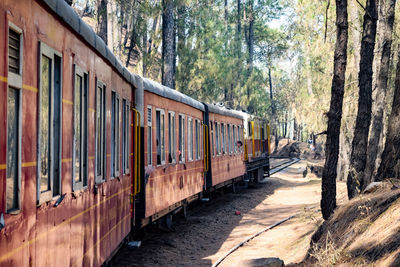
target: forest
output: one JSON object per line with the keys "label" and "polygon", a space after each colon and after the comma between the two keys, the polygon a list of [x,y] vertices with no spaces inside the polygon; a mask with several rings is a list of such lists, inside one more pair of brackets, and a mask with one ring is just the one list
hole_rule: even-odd
{"label": "forest", "polygon": [[399,139],[396,134],[400,126],[399,93],[400,87],[399,32],[396,0],[335,0],[215,0],[147,0],[69,0],[68,2],[86,22],[90,24],[120,59],[131,71],[159,82],[201,101],[221,104],[229,108],[244,110],[269,118],[275,140],[282,138],[305,141],[313,134],[322,133],[316,140],[327,153],[323,177],[323,198],[321,202],[324,218],[328,218],[335,207],[335,180],[347,180],[349,198],[356,196],[372,181],[399,176]]}

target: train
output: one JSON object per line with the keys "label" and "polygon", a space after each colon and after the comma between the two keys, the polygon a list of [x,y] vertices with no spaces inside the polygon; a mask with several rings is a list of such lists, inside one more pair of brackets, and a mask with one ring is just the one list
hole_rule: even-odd
{"label": "train", "polygon": [[0,218],[0,266],[102,266],[133,232],[151,223],[167,220],[179,210],[185,212],[188,204],[220,188],[230,186],[235,187],[238,182],[257,182],[269,173],[270,133],[268,120],[248,113],[198,101],[177,91],[128,71],[102,40],[63,0],[3,0],[0,4],[0,49],[3,55],[3,62],[0,66]]}

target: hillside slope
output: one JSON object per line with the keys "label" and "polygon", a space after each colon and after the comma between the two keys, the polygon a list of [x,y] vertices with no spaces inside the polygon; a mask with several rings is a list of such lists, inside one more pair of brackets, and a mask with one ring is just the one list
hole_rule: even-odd
{"label": "hillside slope", "polygon": [[311,245],[307,255],[303,262],[297,265],[304,266],[314,265],[318,266],[347,265],[356,266],[400,266],[400,189],[394,190],[389,189],[382,192],[371,194],[363,195],[353,200],[338,208],[331,218],[322,224],[312,238]]}

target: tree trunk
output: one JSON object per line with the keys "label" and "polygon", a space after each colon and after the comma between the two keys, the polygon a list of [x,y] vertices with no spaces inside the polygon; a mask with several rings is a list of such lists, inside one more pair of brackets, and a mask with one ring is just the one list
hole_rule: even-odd
{"label": "tree trunk", "polygon": [[174,45],[174,35],[175,37],[174,31],[175,27],[174,26],[174,0],[163,0],[162,28],[162,84],[168,87],[174,88],[174,79],[175,81],[174,72],[174,60],[175,56]]}
{"label": "tree trunk", "polygon": [[[349,90],[353,91],[356,88],[358,88],[358,81],[353,77],[353,73],[358,74],[359,70],[360,45],[361,41],[361,23],[359,17],[359,12],[360,8],[359,4],[355,1],[351,1],[348,3],[349,11],[349,17],[352,25],[349,29],[349,40],[348,49],[352,50],[352,57],[348,60],[348,68],[352,68],[348,73],[348,78],[353,84]],[[346,97],[344,100],[343,112],[344,118],[343,123],[341,128],[340,139],[340,146],[338,166],[338,171],[337,175],[340,180],[344,180],[347,178],[351,153],[351,146],[352,136],[354,132],[353,123],[348,122],[350,120],[349,116],[345,116],[345,114],[349,114],[348,110],[352,108],[348,102],[346,105]],[[350,66],[350,59],[352,59],[352,61]]]}
{"label": "tree trunk", "polygon": [[130,38],[130,46],[129,46],[127,58],[126,63],[126,67],[128,67],[130,63],[131,53],[132,55],[133,50],[137,43],[137,37],[136,27],[134,27],[136,19],[136,14],[135,12],[132,16],[131,21],[132,19],[132,30]]}
{"label": "tree trunk", "polygon": [[379,21],[380,19],[379,25],[380,35],[378,47],[382,50],[377,79],[375,86],[375,90],[376,94],[375,97],[372,122],[367,153],[367,162],[361,189],[362,191],[371,182],[375,167],[375,162],[377,158],[380,140],[383,129],[383,116],[386,103],[386,95],[391,54],[392,36],[395,13],[395,8],[396,0],[380,0]]}
{"label": "tree trunk", "polygon": [[357,195],[363,186],[363,176],[366,164],[367,153],[368,136],[371,119],[372,93],[372,69],[374,54],[374,49],[376,33],[377,17],[377,6],[375,0],[367,0],[367,2],[363,25],[363,34],[360,53],[359,89],[358,110],[354,133],[349,171],[347,182],[348,197],[350,199]]}
{"label": "tree trunk", "polygon": [[345,78],[347,63],[348,24],[347,4],[347,0],[336,0],[336,14],[337,36],[334,54],[334,72],[332,80],[331,94],[330,109],[327,115],[328,117],[328,123],[326,145],[326,159],[322,175],[322,185],[321,210],[323,217],[326,221],[330,217],[336,207],[336,184],[337,168],[339,149],[339,141],[341,122],[343,101]]}
{"label": "tree trunk", "polygon": [[113,9],[115,5],[115,1],[113,0],[108,0],[107,3],[107,43],[106,43],[109,49],[113,52],[114,52],[114,17],[113,19],[114,14],[115,14]]}
{"label": "tree trunk", "polygon": [[155,44],[153,44],[153,39],[157,33],[158,31],[159,24],[158,21],[159,15],[156,15],[156,16],[153,21],[152,31],[150,35],[148,47],[148,54],[150,55],[152,50],[155,46]]}
{"label": "tree trunk", "polygon": [[148,49],[147,47],[148,43],[147,26],[147,22],[145,19],[143,22],[143,27],[144,29],[142,35],[143,33],[142,40],[142,73],[143,77],[146,77],[147,75],[147,67],[148,57],[147,53]]}
{"label": "tree trunk", "polygon": [[105,0],[97,0],[97,35],[99,35],[99,37],[103,39],[106,44],[108,43],[107,40],[107,1]]}
{"label": "tree trunk", "polygon": [[249,16],[248,20],[249,20],[247,44],[248,42],[248,59],[247,63],[248,67],[248,77],[250,77],[253,69],[254,46],[254,23],[253,4],[254,0],[250,0],[249,5],[249,12],[248,16]]}
{"label": "tree trunk", "polygon": [[400,178],[400,134],[399,136],[400,128],[400,53],[399,53],[396,72],[395,88],[391,114],[390,115],[388,125],[388,129],[384,151],[382,155],[382,159],[381,164],[378,170],[376,180],[381,181],[386,178]]}

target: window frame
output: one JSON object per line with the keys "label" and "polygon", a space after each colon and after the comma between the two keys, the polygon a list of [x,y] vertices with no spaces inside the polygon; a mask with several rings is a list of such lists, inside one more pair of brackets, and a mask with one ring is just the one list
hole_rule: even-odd
{"label": "window frame", "polygon": [[[121,100],[120,96],[116,90],[111,90],[111,119],[110,124],[111,128],[110,137],[110,147],[111,151],[110,160],[110,179],[112,179],[120,177],[121,172],[120,168],[121,164],[121,109]],[[116,97],[114,102],[113,97]]]}
{"label": "window frame", "polygon": [[[54,139],[56,138],[54,135],[54,124],[53,126],[54,118],[55,99],[54,92],[55,60],[56,55],[61,59],[60,66],[60,86],[59,113],[61,119],[62,120],[62,95],[63,62],[62,53],[52,48],[43,42],[39,40],[38,62],[39,60],[38,82],[39,86],[38,95],[38,99],[37,142],[37,195],[37,204],[40,205],[57,197],[62,194],[62,173],[61,169],[62,155],[62,121],[61,121],[59,126],[60,136],[58,136],[59,140],[59,148],[58,163],[59,173],[57,177],[54,177],[54,164],[56,155],[54,155]],[[53,100],[49,105],[50,120],[49,125],[49,147],[50,151],[49,156],[49,170],[50,190],[43,192],[41,192],[41,151],[40,145],[41,141],[40,127],[41,125],[42,89],[42,81],[41,77],[42,71],[42,55],[50,59],[51,59],[51,72],[49,94],[50,99]],[[58,190],[59,194],[54,195],[54,180],[57,178],[59,179]]]}
{"label": "window frame", "polygon": [[[107,155],[106,139],[107,135],[106,134],[107,130],[106,115],[107,104],[106,97],[107,96],[106,92],[107,88],[106,84],[98,79],[96,80],[95,101],[96,108],[95,121],[95,183],[100,184],[106,181],[106,164],[107,160],[106,153]],[[102,89],[102,94],[100,100],[104,100],[101,103],[98,103],[97,99],[99,88],[100,86]],[[100,136],[102,139],[100,144],[101,148],[100,153],[97,146],[98,142],[98,133],[100,130]],[[100,112],[100,119],[101,125],[98,125],[97,118]],[[97,161],[100,156],[100,166],[98,166]],[[97,175],[99,167],[101,171],[101,175]],[[100,104],[100,110],[98,110],[98,104]],[[102,127],[102,129],[98,128]]]}
{"label": "window frame", "polygon": [[221,125],[221,153],[222,155],[226,154],[226,147],[225,130],[225,126],[226,124],[222,122]]}
{"label": "window frame", "polygon": [[[176,164],[176,133],[175,129],[176,125],[176,119],[175,112],[173,111],[168,111],[168,132],[169,136],[168,141],[168,145],[169,155],[171,155],[172,160],[169,164]],[[173,121],[173,127],[171,127],[171,121]],[[171,148],[173,145],[173,149],[171,152]],[[169,119],[171,116],[171,120]],[[172,157],[173,154],[174,157]],[[172,136],[171,134],[172,132]],[[170,137],[171,135],[171,139]]]}
{"label": "window frame", "polygon": [[[7,53],[6,58],[7,56],[7,64],[6,66],[8,74],[8,84],[12,84],[12,87],[17,87],[22,89],[22,85],[23,65],[23,46],[24,42],[23,33],[22,29],[20,28],[10,21],[8,21],[7,42]],[[9,50],[8,52],[9,40],[9,33],[10,29],[16,32],[20,35],[20,41],[19,45],[20,45],[19,49],[20,54],[19,69],[19,73],[17,74],[13,72],[8,71],[8,56]]]}
{"label": "window frame", "polygon": [[123,151],[122,156],[122,170],[124,174],[129,174],[130,172],[130,139],[131,127],[130,108],[130,104],[128,99],[124,98],[122,101],[122,106],[123,110],[122,115],[123,115],[122,122],[122,128],[124,132],[122,135],[122,147]]}
{"label": "window frame", "polygon": [[[194,154],[193,137],[193,118],[189,116],[188,115],[187,122],[187,133],[188,153],[188,162],[190,162],[194,161]],[[190,128],[190,132],[189,134],[189,130]]]}
{"label": "window frame", "polygon": [[[22,140],[22,109],[23,93],[22,86],[23,64],[23,31],[18,27],[10,21],[8,21],[7,42],[7,50],[6,55],[7,61],[6,66],[8,70],[9,40],[9,33],[10,29],[16,32],[20,35],[20,46],[19,51],[20,55],[19,70],[19,74],[8,71],[8,75],[7,84],[7,100],[6,109],[8,114],[8,99],[10,87],[18,92],[18,113],[16,117],[18,120],[18,125],[17,140],[16,140],[18,148],[17,149],[17,164],[16,168],[17,172],[17,184],[16,182],[17,190],[17,200],[18,208],[7,208],[7,185],[4,190],[5,200],[5,213],[10,214],[16,214],[20,213],[22,208],[21,203],[21,163],[22,165],[21,158],[22,154],[21,150]],[[6,156],[8,153],[8,131],[6,137]],[[7,132],[8,130],[8,116],[6,121],[7,125]],[[6,160],[6,175],[7,173],[7,158]],[[7,183],[7,177],[5,177],[5,183]]]}
{"label": "window frame", "polygon": [[[151,105],[147,105],[146,114],[146,129],[147,129],[146,133],[147,137],[147,141],[146,145],[147,149],[146,166],[153,166],[153,125],[152,127],[153,119],[153,109]],[[149,111],[150,110],[151,117],[149,122],[149,115],[148,117]],[[151,136],[149,138],[149,127],[150,129],[150,134]],[[149,143],[150,145],[150,152],[149,149]],[[150,157],[149,155],[150,153]]]}
{"label": "window frame", "polygon": [[236,125],[232,125],[232,132],[233,138],[232,136],[233,142],[233,152],[231,153],[236,154],[237,154],[237,143],[236,130],[237,126]]}
{"label": "window frame", "polygon": [[[160,138],[159,142],[160,148],[160,160],[161,164],[158,164],[156,161],[158,167],[159,166],[164,166],[166,163],[165,150],[166,152],[165,145],[165,110],[160,108],[156,108],[156,141],[157,139],[157,129],[158,131],[157,122],[157,112],[160,112]],[[163,123],[164,127],[162,129],[161,124],[162,120],[164,120]],[[164,158],[163,160],[163,156],[164,154]],[[163,147],[162,145],[163,143]]]}
{"label": "window frame", "polygon": [[[82,68],[76,64],[74,64],[74,71],[73,86],[74,90],[73,95],[73,104],[74,108],[73,117],[73,122],[74,124],[73,129],[72,168],[72,175],[73,173],[72,182],[72,190],[77,191],[88,187],[88,129],[88,106],[89,102],[88,98],[89,88],[89,77],[88,73]],[[75,84],[76,80],[76,75],[80,75],[82,78],[81,106],[80,110],[81,114],[81,150],[80,152],[82,169],[81,170],[82,179],[80,182],[76,182],[74,178],[75,172],[75,162],[76,158],[75,149],[75,116],[76,118],[75,109],[75,104],[76,88]],[[84,133],[82,133],[82,129],[84,129]],[[84,98],[83,94],[87,95]],[[85,102],[82,106],[83,100]]]}
{"label": "window frame", "polygon": [[[185,126],[185,115],[181,113],[179,113],[178,116],[178,132],[179,130],[179,126],[180,122],[182,126],[181,130],[178,135],[178,141],[179,151],[180,151],[182,156],[180,161],[178,157],[179,164],[180,163],[185,163],[186,153],[185,144],[186,146],[185,137],[186,137],[185,132],[186,127]],[[183,144],[179,143],[179,135],[181,135],[181,139],[182,143]],[[180,149],[181,147],[182,144],[182,150]],[[182,119],[182,123],[181,121]]]}
{"label": "window frame", "polygon": [[201,160],[202,155],[201,151],[202,141],[201,143],[202,138],[201,137],[201,133],[203,129],[202,128],[201,121],[198,119],[196,119],[196,125],[195,129],[196,131],[195,135],[196,142],[196,155],[195,159],[197,160]]}
{"label": "window frame", "polygon": [[214,138],[214,122],[210,120],[210,123],[209,123],[211,130],[210,128],[211,138],[211,143],[212,157],[215,157],[215,153],[214,140],[215,136]]}
{"label": "window frame", "polygon": [[232,128],[231,124],[227,124],[227,135],[228,139],[227,137],[228,141],[228,154],[232,154],[232,143],[231,128]]}

